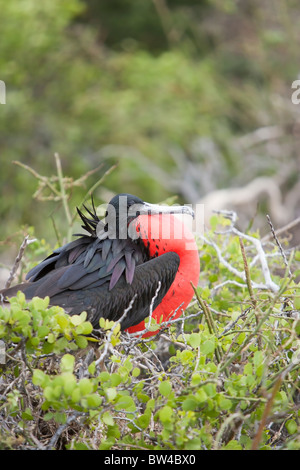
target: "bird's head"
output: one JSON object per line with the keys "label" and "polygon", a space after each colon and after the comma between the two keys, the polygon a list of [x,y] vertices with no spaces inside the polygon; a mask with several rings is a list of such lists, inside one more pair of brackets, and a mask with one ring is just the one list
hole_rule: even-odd
{"label": "bird's head", "polygon": [[137,238],[136,230],[130,230],[133,221],[142,215],[146,215],[150,216],[160,214],[188,214],[194,217],[194,211],[188,206],[172,206],[153,204],[144,201],[138,197],[127,193],[121,193],[112,198],[107,207],[105,215],[106,228],[109,238],[117,237],[118,238]]}

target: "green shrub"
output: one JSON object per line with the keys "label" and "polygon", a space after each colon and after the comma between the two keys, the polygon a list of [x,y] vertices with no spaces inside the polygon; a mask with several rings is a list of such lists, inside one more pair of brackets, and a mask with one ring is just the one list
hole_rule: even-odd
{"label": "green shrub", "polygon": [[[35,298],[27,304],[22,293],[11,299],[11,308],[0,308],[0,338],[5,346],[6,360],[1,366],[0,396],[1,400],[1,448],[134,449],[184,450],[217,449],[300,449],[298,401],[299,397],[299,286],[286,272],[297,274],[298,253],[291,257],[289,267],[280,275],[272,275],[273,290],[254,287],[263,283],[262,270],[254,252],[252,238],[259,240],[258,234],[251,234],[244,247],[249,262],[246,266],[235,234],[228,231],[224,248],[225,235],[211,233],[207,235],[201,248],[202,271],[195,298],[183,317],[162,330],[158,336],[148,339],[135,338],[120,332],[119,324],[101,321],[101,336],[96,336],[84,313],[70,318],[60,307],[49,306],[49,299]],[[284,265],[280,253],[264,246],[271,273]],[[251,285],[236,276],[247,268],[251,271]],[[226,262],[216,253],[216,247],[223,251]]]}

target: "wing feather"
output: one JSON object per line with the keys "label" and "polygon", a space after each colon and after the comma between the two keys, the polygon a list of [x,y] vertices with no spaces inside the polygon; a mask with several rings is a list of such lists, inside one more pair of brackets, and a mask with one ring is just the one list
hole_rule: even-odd
{"label": "wing feather", "polygon": [[180,262],[179,257],[176,253],[170,252],[148,261],[136,267],[132,284],[128,285],[125,278],[121,277],[112,290],[109,290],[107,283],[102,286],[103,288],[90,288],[78,291],[67,291],[59,293],[51,299],[51,304],[60,305],[66,309],[70,314],[78,314],[85,310],[88,314],[88,320],[93,324],[94,328],[99,327],[99,321],[101,317],[115,321],[119,320],[130,303],[136,293],[138,294],[131,308],[126,317],[122,322],[121,326],[123,330],[139,323],[149,315],[151,302],[154,297],[160,282],[161,286],[153,305],[153,310],[159,305],[171,286],[175,278]]}

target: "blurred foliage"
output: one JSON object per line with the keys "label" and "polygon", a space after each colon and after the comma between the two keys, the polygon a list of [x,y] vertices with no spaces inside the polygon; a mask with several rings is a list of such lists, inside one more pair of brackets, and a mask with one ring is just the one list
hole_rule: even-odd
{"label": "blurred foliage", "polygon": [[[103,169],[91,176],[90,187],[116,162],[117,168],[94,193],[99,203],[113,192],[132,192],[154,203],[176,193],[183,202],[195,202],[207,192],[214,189],[247,182],[259,174],[282,175],[287,189],[297,182],[298,160],[298,134],[294,124],[299,109],[290,102],[290,87],[298,72],[299,13],[296,1],[277,0],[276,5],[269,1],[171,0],[125,0],[47,0],[41,3],[30,0],[12,0],[1,4],[0,79],[6,83],[6,105],[0,105],[1,198],[2,240],[16,232],[25,224],[35,225],[38,236],[55,239],[51,218],[57,207],[53,201],[41,206],[30,198],[37,186],[33,176],[11,163],[16,160],[31,166],[40,174],[52,174],[55,167],[54,152],[60,153],[64,173],[75,179],[103,163]],[[235,140],[261,127],[276,125],[289,129],[281,138],[250,149],[238,147]],[[73,207],[81,200],[87,188],[72,192]],[[58,224],[63,225],[65,220],[59,216]]]}

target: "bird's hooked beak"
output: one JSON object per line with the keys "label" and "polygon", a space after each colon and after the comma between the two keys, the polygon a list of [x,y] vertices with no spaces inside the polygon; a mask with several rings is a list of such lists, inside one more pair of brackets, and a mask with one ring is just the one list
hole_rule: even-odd
{"label": "bird's hooked beak", "polygon": [[142,215],[149,214],[147,215],[164,214],[185,214],[195,217],[193,209],[189,206],[183,205],[185,206],[167,206],[156,204],[152,204],[145,202],[142,204],[136,204],[129,208],[128,215]]}

